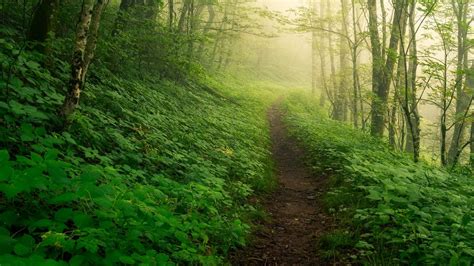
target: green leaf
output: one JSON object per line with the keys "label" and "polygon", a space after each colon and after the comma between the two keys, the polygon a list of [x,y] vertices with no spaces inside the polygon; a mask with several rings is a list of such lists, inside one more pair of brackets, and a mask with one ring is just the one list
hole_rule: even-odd
{"label": "green leaf", "polygon": [[374,248],[374,246],[373,245],[361,240],[362,241],[360,241],[354,246],[361,249],[364,249],[369,250]]}
{"label": "green leaf", "polygon": [[119,259],[122,263],[131,265],[134,264],[135,264],[135,262],[133,258],[129,256],[120,256]]}
{"label": "green leaf", "polygon": [[17,243],[13,249],[18,256],[25,256],[31,253],[31,249],[21,243]]}
{"label": "green leaf", "polygon": [[2,227],[0,227],[0,254],[8,254],[12,252],[13,250],[13,245],[15,241],[15,240],[10,237],[10,232],[6,229]]}
{"label": "green leaf", "polygon": [[75,193],[71,192],[67,192],[60,195],[54,197],[48,201],[48,203],[53,204],[58,204],[69,203],[77,199],[78,197],[79,196]]}
{"label": "green leaf", "polygon": [[462,226],[466,226],[471,220],[471,216],[470,215],[466,213],[462,218],[461,224]]}
{"label": "green leaf", "polygon": [[21,137],[20,135],[21,140],[26,142],[33,141],[35,138],[33,131],[33,126],[30,124],[22,124],[21,127]]}
{"label": "green leaf", "polygon": [[12,100],[9,103],[11,110],[14,114],[19,115],[24,115],[26,113],[23,107],[23,105],[16,101]]}
{"label": "green leaf", "polygon": [[62,208],[56,212],[55,215],[55,220],[59,221],[60,222],[65,222],[70,219],[71,219],[73,214],[73,210],[70,208]]}
{"label": "green leaf", "polygon": [[59,153],[59,151],[55,149],[48,149],[45,155],[44,156],[45,160],[57,160]]}
{"label": "green leaf", "polygon": [[2,163],[8,161],[10,158],[9,154],[7,150],[3,149],[4,150],[0,150],[0,163]]}
{"label": "green leaf", "polygon": [[18,243],[15,245],[14,250],[15,254],[19,255],[20,256],[25,256],[31,254],[35,242],[34,238],[29,235],[24,235],[18,239]]}
{"label": "green leaf", "polygon": [[86,259],[86,257],[81,255],[77,255],[73,257],[72,258],[69,262],[69,265],[72,266],[78,266],[87,265],[84,263]]}
{"label": "green leaf", "polygon": [[81,213],[75,213],[73,217],[74,224],[80,228],[83,228],[91,226],[93,222],[93,219],[89,216],[87,214]]}
{"label": "green leaf", "polygon": [[8,104],[2,101],[0,101],[0,108],[6,109],[10,109],[9,108]]}
{"label": "green leaf", "polygon": [[54,161],[50,160],[46,162],[47,168],[49,175],[53,181],[59,184],[60,183],[66,183],[70,180],[67,178],[67,174],[65,170],[65,167],[67,167],[67,164],[63,164],[65,163],[60,161]]}
{"label": "green leaf", "polygon": [[161,253],[156,256],[156,261],[158,265],[166,265],[169,261],[169,256],[165,254]]}
{"label": "green leaf", "polygon": [[[16,211],[10,210],[8,210],[0,214],[0,223],[9,226],[15,224],[15,223],[19,217],[19,216]],[[0,233],[1,235],[1,231]]]}
{"label": "green leaf", "polygon": [[10,163],[6,162],[2,164],[4,165],[0,165],[0,181],[4,181],[8,180],[12,177],[14,173],[14,169],[12,167]]}
{"label": "green leaf", "polygon": [[37,228],[44,228],[48,229],[54,224],[53,221],[52,221],[48,219],[41,219],[34,222],[29,226],[30,230],[33,230]]}

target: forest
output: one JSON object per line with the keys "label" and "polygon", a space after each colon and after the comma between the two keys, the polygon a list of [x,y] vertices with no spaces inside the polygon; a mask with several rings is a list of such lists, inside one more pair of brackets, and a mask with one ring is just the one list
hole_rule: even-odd
{"label": "forest", "polygon": [[16,265],[474,265],[474,64],[473,51],[474,0],[0,0],[0,265]]}

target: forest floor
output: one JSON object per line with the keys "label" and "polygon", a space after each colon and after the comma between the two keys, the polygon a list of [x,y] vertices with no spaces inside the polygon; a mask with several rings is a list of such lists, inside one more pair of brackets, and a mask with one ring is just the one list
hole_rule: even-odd
{"label": "forest floor", "polygon": [[316,176],[311,173],[311,169],[305,164],[305,156],[304,152],[293,138],[289,137],[282,119],[283,114],[278,100],[270,109],[268,113],[268,118],[270,122],[272,143],[272,151],[277,171],[278,187],[275,192],[263,199],[261,203],[270,217],[260,223],[248,247],[231,256],[232,265],[324,265],[329,263],[318,255],[318,244],[321,237],[332,229],[335,223],[333,219],[325,213],[322,203],[322,198],[327,188],[327,178],[323,176]]}

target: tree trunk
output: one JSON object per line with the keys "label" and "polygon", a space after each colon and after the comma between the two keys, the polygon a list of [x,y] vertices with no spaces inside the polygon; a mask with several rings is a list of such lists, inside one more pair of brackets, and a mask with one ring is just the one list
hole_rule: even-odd
{"label": "tree trunk", "polygon": [[320,54],[321,52],[320,48],[318,45],[318,33],[317,35],[318,30],[314,28],[318,25],[316,25],[316,0],[312,0],[311,2],[310,0],[311,6],[311,23],[313,27],[312,32],[312,50],[311,48],[312,70],[311,75],[312,81],[312,85],[311,92],[313,96],[316,92],[317,88],[317,63],[318,49]]}
{"label": "tree trunk", "polygon": [[360,83],[358,69],[358,51],[359,39],[356,24],[357,26],[357,13],[358,13],[356,9],[355,0],[351,0],[352,16],[352,25],[353,29],[354,41],[353,46],[351,50],[352,63],[353,95],[352,103],[353,121],[354,127],[357,128],[359,127],[359,116],[358,103],[360,95],[359,96],[360,87]]}
{"label": "tree trunk", "polygon": [[412,2],[410,7],[409,20],[410,37],[409,58],[409,63],[407,77],[407,85],[409,93],[408,93],[410,104],[409,111],[410,109],[410,114],[409,119],[410,119],[408,131],[407,142],[405,149],[408,152],[413,153],[414,161],[417,162],[420,155],[420,117],[418,109],[417,86],[416,82],[418,65],[417,51],[416,28],[415,29],[416,18],[415,14],[416,10],[416,2]]}
{"label": "tree trunk", "polygon": [[[340,109],[340,102],[338,99],[338,91],[337,93],[338,86],[336,78],[336,74],[335,57],[333,45],[332,34],[327,34],[327,39],[328,47],[330,62],[330,71],[331,69],[330,79],[332,82],[332,90],[333,94],[332,99],[334,99],[333,104],[333,108],[331,117],[334,119],[339,120],[341,116]],[[327,14],[331,14],[332,12],[331,4],[331,0],[326,0],[326,6]]]}
{"label": "tree trunk", "polygon": [[472,123],[471,121],[470,138],[470,165],[471,169],[474,169],[474,113],[471,114],[471,119],[473,119]]}
{"label": "tree trunk", "polygon": [[174,19],[174,0],[168,0],[168,8],[169,16],[168,20],[169,28],[170,31],[173,31]]}
{"label": "tree trunk", "polygon": [[80,20],[76,32],[74,51],[72,62],[72,71],[69,83],[69,88],[60,112],[63,117],[67,119],[75,110],[79,103],[81,92],[83,88],[89,65],[94,56],[94,53],[96,46],[97,37],[101,15],[106,3],[105,0],[84,0]]}
{"label": "tree trunk", "polygon": [[349,51],[348,42],[346,38],[349,36],[348,27],[348,16],[349,12],[348,7],[348,0],[341,0],[341,29],[342,29],[339,41],[340,41],[339,59],[340,63],[339,64],[341,76],[339,86],[339,97],[341,100],[341,115],[342,113],[341,121],[348,121],[348,95],[347,90],[349,86],[347,76],[348,64],[348,59]]}
{"label": "tree trunk", "polygon": [[47,39],[49,33],[54,31],[54,24],[57,9],[59,5],[59,0],[41,0],[38,4],[36,11],[34,14],[28,36],[29,40],[43,42]]}
{"label": "tree trunk", "polygon": [[192,0],[185,0],[182,7],[180,16],[178,24],[178,29],[180,32],[184,31],[184,25],[186,21],[186,18],[188,14],[191,4],[192,4]]}
{"label": "tree trunk", "polygon": [[468,68],[467,64],[468,48],[469,45],[467,36],[469,28],[467,20],[469,5],[469,1],[456,0],[452,0],[452,6],[456,16],[457,28],[457,58],[455,86],[456,94],[456,104],[454,132],[452,136],[451,143],[448,153],[447,160],[447,164],[453,164],[456,158],[460,145],[462,142],[465,129],[465,115],[470,104],[470,96],[464,83],[465,77],[465,72]]}
{"label": "tree trunk", "polygon": [[378,32],[376,0],[368,0],[369,26],[370,37],[372,49],[372,55],[373,59],[372,68],[372,90],[375,97],[372,100],[372,115],[371,133],[373,136],[382,137],[384,132],[385,124],[385,115],[389,92],[391,79],[392,79],[394,66],[397,58],[396,54],[398,53],[399,42],[401,34],[406,26],[406,16],[404,11],[406,8],[406,0],[396,0],[394,4],[394,14],[392,24],[388,50],[386,61],[382,56],[382,52]]}
{"label": "tree trunk", "polygon": [[446,151],[447,141],[447,114],[449,106],[448,101],[447,95],[448,87],[448,59],[449,53],[447,50],[447,46],[443,44],[444,50],[443,72],[442,103],[442,108],[440,118],[440,149],[441,165],[446,167],[447,163],[447,155]]}
{"label": "tree trunk", "polygon": [[379,94],[379,88],[382,84],[380,79],[383,74],[383,68],[384,60],[382,56],[381,49],[381,45],[380,41],[378,28],[377,9],[377,4],[376,0],[368,0],[367,5],[368,3],[369,28],[371,48],[372,58],[372,92],[373,94],[371,116],[371,133],[373,136],[377,136],[381,137],[383,135],[384,121],[382,101],[383,100],[378,98]]}
{"label": "tree trunk", "polygon": [[[322,84],[322,89],[320,97],[320,106],[324,106],[326,101],[326,94],[328,98],[329,97],[328,92],[328,88],[326,76],[326,47],[322,37],[325,35],[323,34],[320,35],[319,43],[319,47],[320,67],[320,76]],[[323,22],[325,15],[325,5],[323,0],[320,0],[320,7],[319,18],[321,22],[319,27],[323,28],[325,27],[325,23]]]}
{"label": "tree trunk", "polygon": [[[406,75],[405,70],[405,63],[406,57],[401,55],[398,59],[396,76],[394,78],[393,101],[390,111],[389,128],[389,143],[394,149],[397,145],[396,137],[397,133],[396,131],[397,129],[396,125],[397,123],[397,114],[400,109],[400,102],[401,98],[400,93],[404,83]],[[400,49],[400,54],[404,53],[403,46]],[[402,145],[396,148],[404,147]]]}
{"label": "tree trunk", "polygon": [[38,4],[38,6],[32,20],[31,26],[28,33],[28,39],[31,41],[35,41],[40,43],[35,48],[47,53],[48,47],[49,46],[46,42],[49,35],[55,31],[55,25],[56,17],[59,6],[59,0],[41,0]]}
{"label": "tree trunk", "polygon": [[208,19],[202,33],[203,37],[203,40],[201,40],[198,51],[198,56],[202,58],[204,50],[205,44],[205,38],[207,38],[207,35],[211,29],[211,28],[214,23],[216,13],[215,12],[213,4],[209,4],[207,5],[208,13]]}

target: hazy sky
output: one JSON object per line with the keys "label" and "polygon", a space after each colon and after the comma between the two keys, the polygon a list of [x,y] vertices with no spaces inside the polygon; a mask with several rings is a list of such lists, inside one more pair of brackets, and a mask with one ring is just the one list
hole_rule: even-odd
{"label": "hazy sky", "polygon": [[[311,75],[311,48],[309,35],[293,33],[287,32],[289,33],[279,33],[279,37],[268,39],[263,64],[263,68],[276,68],[291,73],[298,73],[299,80],[306,86],[310,87]],[[257,0],[257,5],[266,7],[272,11],[284,12],[290,9],[294,9],[303,6],[308,0]]]}
{"label": "hazy sky", "polygon": [[283,11],[300,6],[306,2],[305,0],[259,0],[258,2],[268,7],[269,9],[277,11]]}

